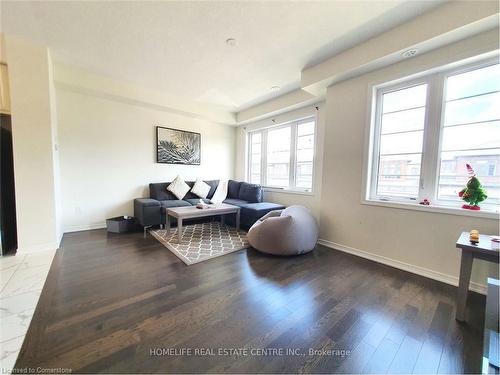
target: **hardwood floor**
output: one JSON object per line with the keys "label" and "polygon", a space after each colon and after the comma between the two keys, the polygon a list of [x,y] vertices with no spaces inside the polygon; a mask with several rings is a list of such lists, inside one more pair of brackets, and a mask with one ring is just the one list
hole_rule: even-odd
{"label": "hardwood floor", "polygon": [[[150,373],[154,372],[197,373],[201,372],[256,373],[295,373],[299,372],[338,373],[476,373],[480,370],[485,297],[473,293],[469,299],[467,324],[457,323],[454,318],[456,288],[402,271],[320,246],[312,253],[299,257],[280,258],[263,255],[252,249],[231,254],[187,267],[152,237],[143,240],[141,233],[117,235],[95,230],[64,235],[62,247],[55,257],[30,327],[16,364],[16,368],[66,368],[75,372]],[[204,355],[194,349],[213,349],[213,355]]]}

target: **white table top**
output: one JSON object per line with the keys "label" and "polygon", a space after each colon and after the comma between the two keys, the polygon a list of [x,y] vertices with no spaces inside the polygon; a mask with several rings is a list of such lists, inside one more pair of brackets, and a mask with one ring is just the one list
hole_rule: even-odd
{"label": "white table top", "polygon": [[193,218],[224,214],[231,213],[235,213],[240,210],[240,207],[228,204],[222,203],[217,205],[213,204],[209,205],[209,208],[203,209],[199,209],[194,206],[187,206],[168,208],[166,210],[168,215],[176,217],[187,218],[185,217]]}

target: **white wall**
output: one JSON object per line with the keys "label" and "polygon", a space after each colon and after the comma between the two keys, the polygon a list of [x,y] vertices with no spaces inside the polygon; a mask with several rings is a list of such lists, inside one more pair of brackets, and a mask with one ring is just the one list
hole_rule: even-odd
{"label": "white wall", "polygon": [[53,62],[50,53],[48,54],[49,74],[49,97],[51,105],[50,107],[51,125],[51,132],[53,155],[54,191],[55,201],[56,234],[59,244],[64,233],[62,218],[62,203],[61,190],[60,167],[60,157],[58,141],[58,134],[56,94],[55,90],[53,72]]}
{"label": "white wall", "polygon": [[[80,91],[57,84],[56,93],[59,130],[59,138],[62,192],[62,217],[65,232],[92,228],[103,227],[106,218],[121,215],[133,215],[133,199],[137,197],[148,197],[148,185],[151,182],[171,181],[178,174],[187,181],[199,177],[210,179],[233,178],[235,165],[235,127],[215,124],[208,121],[132,103],[113,97],[96,95],[84,90]],[[155,129],[156,125],[192,131],[201,132],[202,161],[200,166],[185,166],[156,163]]]}
{"label": "white wall", "polygon": [[[278,191],[265,190],[264,195],[264,200],[290,206],[288,205],[298,204],[309,208],[316,218],[320,220],[321,191],[323,164],[323,141],[325,129],[325,107],[323,102],[312,105],[309,105],[302,108],[271,117],[239,127],[237,133],[237,150],[236,159],[237,163],[236,174],[236,180],[246,180],[247,150],[246,139],[246,135],[248,131],[280,124],[288,122],[313,115],[316,116],[316,148],[314,170],[313,193],[282,192]],[[275,120],[274,124],[271,120]],[[317,111],[316,107],[320,108]]]}
{"label": "white wall", "polygon": [[1,33],[0,31],[0,62],[3,63],[7,63],[6,52],[6,46],[5,37],[4,33]]}
{"label": "white wall", "polygon": [[230,125],[236,125],[236,115],[223,107],[183,98],[177,95],[154,89],[144,87],[124,81],[110,78],[73,66],[61,64],[54,65],[54,79],[59,86],[71,89],[77,88],[80,92],[85,92],[99,95],[99,96],[112,98],[134,104],[199,118],[203,118],[216,123]]}
{"label": "white wall", "polygon": [[[326,101],[326,130],[325,134],[320,237],[328,243],[362,255],[359,251],[369,252],[371,257],[380,260],[391,260],[396,265],[409,268],[444,281],[455,283],[459,273],[460,253],[455,247],[455,242],[462,231],[477,229],[482,233],[498,234],[499,219],[489,219],[371,206],[361,204],[364,155],[369,115],[370,89],[373,85],[393,80],[474,55],[486,43],[498,46],[498,29],[492,33],[468,39],[383,69],[335,84],[328,89]],[[483,261],[475,261],[472,280],[483,285],[488,274],[498,274],[498,268]]]}
{"label": "white wall", "polygon": [[18,253],[57,249],[59,242],[56,211],[57,199],[55,193],[55,173],[57,153],[53,145],[55,121],[50,92],[52,88],[50,57],[47,48],[13,36],[5,36],[5,53],[9,71],[13,140],[18,246]]}

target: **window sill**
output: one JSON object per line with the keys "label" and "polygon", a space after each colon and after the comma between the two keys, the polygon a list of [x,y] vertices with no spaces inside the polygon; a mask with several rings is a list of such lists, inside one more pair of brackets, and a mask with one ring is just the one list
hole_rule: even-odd
{"label": "window sill", "polygon": [[399,209],[403,209],[437,213],[453,215],[475,217],[481,218],[494,219],[498,220],[500,217],[500,213],[492,211],[478,211],[466,210],[458,207],[440,206],[433,205],[429,206],[422,205],[415,203],[409,203],[385,201],[369,199],[363,199],[361,203],[367,205],[387,207]]}
{"label": "window sill", "polygon": [[283,189],[268,187],[263,187],[264,192],[278,193],[289,194],[303,195],[310,196],[314,196],[314,193],[312,192],[296,190]]}

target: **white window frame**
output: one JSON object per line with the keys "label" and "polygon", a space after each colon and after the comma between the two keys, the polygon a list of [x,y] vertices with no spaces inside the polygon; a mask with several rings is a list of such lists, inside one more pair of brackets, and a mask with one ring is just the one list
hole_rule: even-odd
{"label": "white window frame", "polygon": [[[247,153],[246,155],[247,163],[246,181],[249,182],[251,175],[251,153],[252,151],[251,136],[257,133],[261,133],[261,160],[260,173],[261,179],[260,183],[265,189],[270,191],[289,192],[308,194],[314,194],[315,183],[317,144],[317,116],[308,116],[295,120],[286,122],[278,125],[252,130],[247,132]],[[274,130],[291,127],[290,159],[289,182],[289,187],[283,187],[271,186],[267,184],[267,135],[270,130]],[[298,142],[297,130],[299,125],[305,123],[314,122],[314,138],[312,168],[312,176],[311,189],[296,187],[296,171],[297,167],[296,162],[297,140]]]}
{"label": "white window frame", "polygon": [[[448,77],[500,63],[499,58],[496,56],[471,63],[463,64],[452,68],[446,67],[435,70],[431,73],[424,74],[417,78],[403,79],[371,87],[372,94],[370,122],[370,127],[364,195],[361,203],[390,206],[400,208],[406,208],[411,207],[420,210],[433,210],[437,212],[454,213],[462,212],[471,216],[494,217],[498,218],[499,207],[494,204],[482,204],[482,211],[461,210],[457,206],[457,201],[442,199],[438,200],[439,179],[441,160],[441,152],[444,124],[444,112],[446,101],[446,81]],[[382,119],[382,96],[387,93],[415,86],[427,83],[427,92],[425,112],[422,154],[419,189],[417,198],[377,195],[378,168],[380,155],[380,146]],[[433,206],[422,206],[418,204],[424,197],[431,200]],[[448,212],[448,208],[457,212]]]}
{"label": "white window frame", "polygon": [[[411,202],[419,199],[417,198],[378,195],[377,192],[378,171],[380,156],[380,147],[382,120],[382,106],[377,104],[382,103],[382,98],[384,94],[390,93],[420,85],[427,84],[426,103],[426,109],[424,119],[424,135],[422,151],[421,172],[423,168],[425,147],[425,130],[429,121],[428,119],[429,115],[428,107],[430,86],[425,78],[418,79],[401,82],[397,84],[386,86],[379,86],[376,90],[374,133],[372,149],[371,181],[370,182],[370,199],[387,201]],[[419,196],[422,186],[422,171],[421,174],[419,185]]]}

